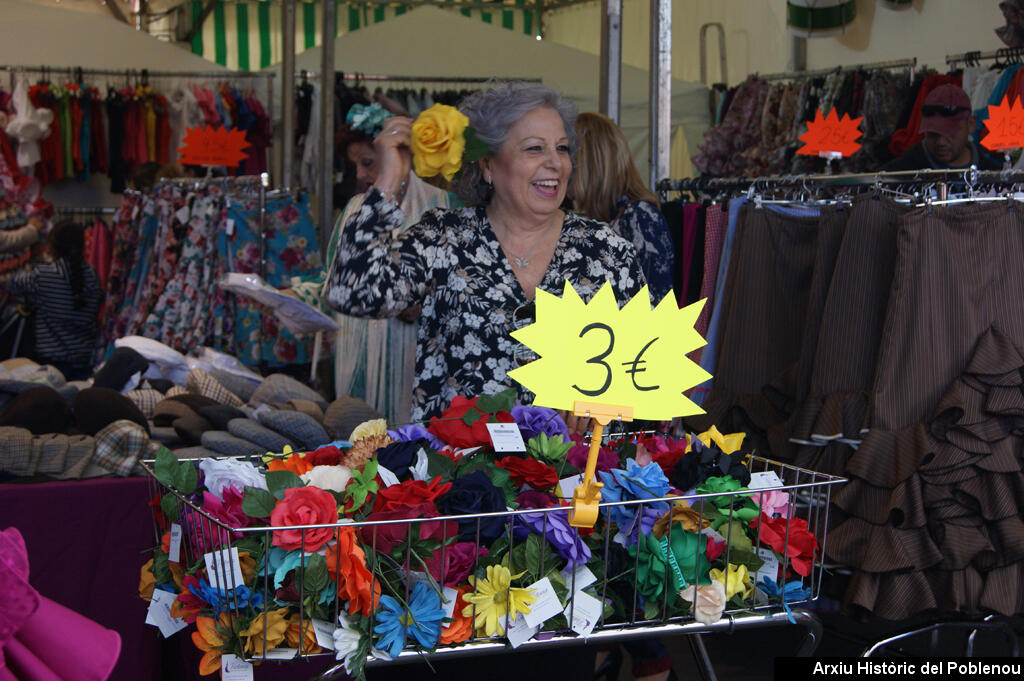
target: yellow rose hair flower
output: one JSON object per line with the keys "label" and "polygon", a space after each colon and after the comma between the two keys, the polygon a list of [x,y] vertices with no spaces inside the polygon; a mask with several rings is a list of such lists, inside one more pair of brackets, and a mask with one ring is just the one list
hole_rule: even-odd
{"label": "yellow rose hair flower", "polygon": [[486,578],[477,580],[473,575],[467,579],[476,590],[462,597],[468,604],[462,611],[463,617],[475,617],[474,623],[477,633],[487,636],[504,635],[506,615],[511,622],[521,613],[530,613],[529,605],[537,599],[528,588],[511,588],[511,581],[520,577],[523,573],[512,575],[507,567],[500,565],[489,565],[486,569]]}
{"label": "yellow rose hair flower", "polygon": [[364,438],[386,434],[387,428],[387,423],[385,419],[374,419],[359,424],[352,432],[348,439],[349,442],[353,444]]}
{"label": "yellow rose hair flower", "polygon": [[436,104],[420,114],[412,126],[411,143],[415,173],[421,177],[428,178],[440,174],[449,182],[462,168],[464,163],[478,160],[487,154],[489,150],[487,144],[476,138],[474,130],[469,124],[469,119],[455,107],[442,104]]}

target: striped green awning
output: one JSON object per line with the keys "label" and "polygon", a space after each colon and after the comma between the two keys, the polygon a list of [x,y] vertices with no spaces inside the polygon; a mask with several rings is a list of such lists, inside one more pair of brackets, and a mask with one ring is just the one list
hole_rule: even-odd
{"label": "striped green awning", "polygon": [[[281,7],[279,3],[263,0],[249,1],[219,0],[192,42],[192,52],[232,69],[258,70],[281,61]],[[373,5],[339,2],[337,7],[335,35],[340,36],[365,26],[382,22],[391,17],[403,14],[411,8],[409,4]],[[495,3],[496,10],[458,9],[463,15],[529,35],[536,33],[534,10],[526,10],[527,0],[503,0],[510,9],[501,9],[502,3]],[[318,2],[296,2],[296,50],[300,52],[321,44],[322,11]],[[204,0],[191,0],[186,15],[193,22],[202,14]]]}

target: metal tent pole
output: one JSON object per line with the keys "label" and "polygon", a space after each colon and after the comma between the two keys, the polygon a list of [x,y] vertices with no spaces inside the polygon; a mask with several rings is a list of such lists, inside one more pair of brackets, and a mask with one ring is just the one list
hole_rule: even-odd
{"label": "metal tent pole", "polygon": [[650,0],[651,25],[650,42],[650,150],[650,185],[653,189],[659,180],[668,178],[670,171],[671,116],[671,0]]}
{"label": "metal tent pole", "polygon": [[281,127],[282,145],[282,162],[279,180],[281,187],[291,188],[294,178],[295,136],[295,0],[282,0],[282,72],[281,87],[282,109]]}
{"label": "metal tent pole", "polygon": [[621,28],[622,0],[602,0],[601,31],[600,96],[600,111],[618,124],[620,120],[621,96],[621,45],[622,33]]}
{"label": "metal tent pole", "polygon": [[320,107],[321,125],[320,153],[319,222],[319,243],[322,255],[327,253],[327,241],[332,231],[334,164],[334,120],[335,74],[334,68],[336,0],[327,0],[322,3],[322,42]]}

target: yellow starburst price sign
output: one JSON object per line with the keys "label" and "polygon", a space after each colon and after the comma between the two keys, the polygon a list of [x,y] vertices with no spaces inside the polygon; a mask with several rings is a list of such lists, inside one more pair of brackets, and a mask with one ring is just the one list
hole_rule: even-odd
{"label": "yellow starburst price sign", "polygon": [[512,337],[532,349],[540,358],[510,372],[509,376],[536,394],[535,404],[556,409],[572,410],[578,401],[631,406],[634,419],[661,420],[704,413],[702,409],[685,396],[685,391],[711,378],[710,374],[685,356],[707,343],[694,328],[704,300],[680,309],[670,293],[652,310],[646,286],[620,309],[610,284],[606,282],[589,303],[585,303],[567,280],[561,298],[537,289],[535,322],[512,333]]}

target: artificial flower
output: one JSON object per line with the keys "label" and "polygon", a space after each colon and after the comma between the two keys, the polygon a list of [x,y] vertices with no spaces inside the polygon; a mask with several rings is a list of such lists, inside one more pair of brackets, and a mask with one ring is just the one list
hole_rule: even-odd
{"label": "artificial flower", "polygon": [[466,641],[472,636],[473,628],[473,617],[464,613],[467,608],[472,612],[472,607],[465,601],[464,596],[469,590],[468,586],[463,585],[456,588],[458,595],[452,615],[452,621],[442,628],[440,638],[440,643],[449,645]]}
{"label": "artificial flower", "polygon": [[710,521],[706,518],[702,518],[700,513],[691,507],[688,502],[681,500],[675,502],[670,511],[659,518],[653,529],[654,536],[659,539],[668,534],[670,523],[677,523],[687,532],[697,533],[706,527],[710,526]]}
{"label": "artificial flower", "polygon": [[429,458],[424,450],[421,447],[417,452],[416,460],[410,468],[410,472],[414,480],[425,481],[430,480],[429,469]]}
{"label": "artificial flower", "polygon": [[288,624],[285,634],[285,641],[289,647],[299,649],[301,654],[313,654],[321,652],[320,646],[317,644],[316,634],[313,624],[309,617],[301,618],[299,614],[295,612],[288,620]]}
{"label": "artificial flower", "polygon": [[528,485],[534,489],[544,491],[557,486],[559,479],[557,471],[550,466],[532,458],[522,458],[514,456],[506,456],[496,461],[494,465],[505,470],[509,471],[512,481],[518,486]]}
{"label": "artificial flower", "polygon": [[325,445],[307,454],[304,458],[313,466],[329,466],[340,465],[344,458],[344,452],[336,446],[332,445]]}
{"label": "artificial flower", "polygon": [[696,621],[706,625],[711,625],[720,620],[727,601],[725,585],[720,581],[714,580],[709,584],[698,584],[680,591],[680,597],[692,603],[693,607],[692,613]]}
{"label": "artificial flower", "polygon": [[[477,470],[456,479],[448,493],[441,497],[437,503],[438,509],[446,515],[475,515],[502,511],[506,510],[505,498],[503,492],[491,482],[490,478],[483,471]],[[505,518],[497,516],[482,518],[465,518],[458,521],[460,539],[467,541],[491,541],[503,533],[505,525]]]}
{"label": "artificial flower", "polygon": [[356,426],[350,435],[348,441],[353,444],[364,438],[385,435],[387,432],[387,424],[385,419],[374,419],[363,422]]}
{"label": "artificial flower", "polygon": [[519,509],[545,508],[558,505],[558,498],[549,493],[538,491],[534,489],[529,489],[521,491],[516,497],[515,501]]}
{"label": "artificial flower", "polygon": [[536,601],[536,596],[527,588],[511,587],[511,580],[520,578],[524,573],[513,575],[507,567],[500,565],[487,565],[485,578],[480,579],[471,575],[468,580],[474,591],[464,596],[466,605],[462,612],[465,617],[475,617],[474,624],[477,633],[486,636],[505,635],[504,625],[506,619],[513,620],[521,613],[526,614],[530,612],[530,604]]}
{"label": "artificial flower", "polygon": [[548,407],[517,405],[513,406],[510,412],[521,432],[523,439],[527,441],[543,433],[549,438],[555,439],[558,443],[570,441],[567,425],[558,412]]}
{"label": "artificial flower", "polygon": [[377,452],[378,465],[387,468],[400,480],[408,476],[411,468],[417,459],[417,455],[422,446],[426,444],[426,440],[413,440],[409,441],[399,441],[393,442]]}
{"label": "artificial flower", "polygon": [[[267,466],[268,471],[278,471],[283,470],[290,471],[300,476],[312,469],[315,465],[305,457],[297,452],[285,458],[275,458],[270,461]],[[285,448],[290,450],[290,446]]]}
{"label": "artificial flower", "polygon": [[218,620],[207,617],[197,617],[195,621],[197,630],[191,633],[192,642],[204,653],[199,664],[199,673],[204,676],[212,674],[218,671],[221,665],[221,657],[225,647],[227,632],[231,632],[231,623],[227,612],[221,614]]}
{"label": "artificial flower", "polygon": [[802,576],[808,576],[811,572],[815,553],[817,549],[817,541],[814,535],[809,531],[807,521],[801,518],[771,518],[762,513],[759,519],[750,520],[750,526],[758,531],[760,541],[771,548],[777,553],[789,559],[794,572]]}
{"label": "artificial flower", "polygon": [[193,593],[193,588],[198,588],[200,579],[194,575],[185,575],[182,579],[181,591],[170,608],[171,616],[182,619],[188,623],[195,623],[197,616],[208,606],[204,600]]}
{"label": "artificial flower", "polygon": [[[720,449],[715,440],[705,434],[709,444],[700,439],[691,439],[689,450],[679,461],[669,476],[672,483],[677,489],[685,491],[694,488],[708,478],[728,475],[739,481],[742,486],[746,486],[750,480],[750,472],[747,465],[749,454],[743,451],[735,450],[727,453]],[[725,442],[728,447],[734,447],[738,434],[721,437],[717,440]]]}
{"label": "artificial flower", "polygon": [[427,540],[434,540],[438,542],[450,541],[458,535],[458,526],[455,521],[442,518],[433,502],[422,502],[415,504],[403,506],[387,511],[374,511],[367,516],[365,520],[375,522],[400,520],[418,518],[438,518],[427,522],[412,523],[391,522],[379,525],[366,525],[361,528],[362,540],[365,545],[383,553],[390,553],[397,547],[405,546],[411,531],[415,538],[412,542]]}
{"label": "artificial flower", "polygon": [[789,516],[790,501],[790,497],[788,493],[778,489],[765,492],[759,492],[753,496],[754,502],[760,506],[761,511],[770,517],[781,517],[785,518]]}
{"label": "artificial flower", "polygon": [[726,601],[731,600],[736,594],[740,594],[744,600],[749,599],[753,593],[753,587],[750,574],[747,566],[743,564],[737,565],[729,563],[726,570],[718,569],[711,569],[710,574],[711,578],[720,582],[725,586],[726,596]]}
{"label": "artificial flower", "polygon": [[643,438],[637,441],[638,449],[641,445],[649,453],[652,460],[658,463],[666,477],[670,476],[675,467],[686,453],[689,443],[686,438],[676,439],[671,437],[655,435],[650,437]]}
{"label": "artificial flower", "polygon": [[353,471],[357,470],[361,471],[365,468],[368,461],[375,456],[378,450],[390,444],[391,440],[386,433],[382,433],[364,436],[349,449],[343,461],[344,465],[348,466]]}
{"label": "artificial flower", "polygon": [[642,535],[636,544],[628,548],[629,557],[636,559],[636,581],[638,588],[645,598],[652,599],[659,597],[666,588],[671,591],[677,591],[691,583],[706,584],[709,580],[710,564],[705,555],[707,536],[681,531],[674,531],[670,536],[657,539],[651,535]]}
{"label": "artificial flower", "polygon": [[423,426],[418,424],[407,424],[386,432],[392,440],[405,442],[426,439],[427,445],[436,451],[440,451],[446,447],[445,443]]}
{"label": "artificial flower", "polygon": [[154,559],[150,558],[143,566],[140,573],[140,579],[138,589],[139,596],[146,601],[150,601],[156,582],[155,576],[152,570]]}
{"label": "artificial flower", "polygon": [[[669,492],[669,483],[658,465],[652,462],[646,466],[641,466],[633,459],[627,459],[625,470],[616,468],[599,474],[604,486],[601,490],[601,499],[604,503],[632,500],[661,498]],[[633,522],[639,506],[611,506],[601,510],[613,523],[620,527],[627,527]],[[659,502],[649,506],[660,511],[667,510],[667,504]]]}
{"label": "artificial flower", "polygon": [[[242,510],[242,503],[244,496],[234,485],[223,486],[221,496],[214,495],[207,491],[203,491],[203,510],[216,519],[233,528],[241,528],[249,526],[253,520]],[[233,538],[239,538],[241,533],[232,533]]]}
{"label": "artificial flower", "polygon": [[435,550],[432,555],[424,560],[427,572],[438,582],[446,586],[454,586],[464,580],[473,569],[477,562],[488,555],[488,549],[480,546],[473,542],[457,542]]}
{"label": "artificial flower", "polygon": [[288,616],[289,608],[281,608],[262,612],[253,619],[248,628],[239,634],[244,640],[243,650],[247,656],[263,656],[265,651],[273,649],[283,642],[289,625]]}
{"label": "artificial flower", "polygon": [[393,657],[397,657],[405,645],[407,637],[410,633],[423,648],[431,649],[435,647],[440,636],[441,620],[445,617],[438,594],[425,583],[419,582],[413,586],[410,594],[407,609],[394,598],[388,595],[381,596],[381,610],[376,613],[376,624],[373,632],[382,636],[377,641],[377,645]]}
{"label": "artificial flower", "polygon": [[461,168],[463,152],[466,146],[465,133],[470,120],[455,107],[437,103],[421,113],[412,125],[411,144],[415,173],[421,177],[428,178],[440,174],[449,182]]}
{"label": "artificial flower", "polygon": [[355,619],[341,613],[338,617],[338,626],[333,633],[335,655],[337,661],[343,661],[346,672],[350,675],[354,674],[356,660],[362,640],[363,633],[356,626]]}
{"label": "artificial flower", "polygon": [[448,408],[444,410],[439,418],[432,419],[427,430],[442,439],[448,446],[459,449],[488,445],[492,442],[486,425],[492,416],[499,422],[510,423],[515,420],[508,411],[500,411],[492,415],[477,408],[478,398],[468,399],[462,396],[455,396]]}
{"label": "artificial flower", "polygon": [[[337,502],[329,492],[313,487],[294,487],[285,490],[283,499],[277,503],[270,515],[270,525],[277,527],[284,526],[329,525],[337,522],[338,518]],[[315,551],[332,538],[333,532],[331,526],[311,529],[294,529],[276,530],[273,534],[272,544],[287,549],[301,549],[308,552]]]}
{"label": "artificial flower", "polygon": [[811,589],[805,588],[801,582],[796,580],[788,582],[782,588],[773,580],[765,576],[758,582],[757,587],[770,599],[780,599],[789,621],[792,625],[797,623],[792,613],[790,604],[800,602],[811,598],[812,594]]}
{"label": "artificial flower", "polygon": [[203,609],[212,609],[217,615],[228,609],[243,609],[248,606],[258,609],[263,607],[263,597],[261,593],[254,591],[243,585],[239,585],[232,589],[215,588],[207,582],[206,578],[200,578],[199,580],[188,585],[189,591],[203,603]]}
{"label": "artificial flower", "polygon": [[340,465],[321,465],[313,467],[299,477],[308,485],[332,492],[342,493],[352,478],[352,473],[348,467]]}
{"label": "artificial flower", "polygon": [[513,535],[517,541],[522,541],[531,531],[544,537],[555,549],[558,554],[567,561],[567,566],[571,568],[584,564],[591,559],[591,551],[575,528],[569,525],[569,508],[565,510],[541,513],[524,513],[515,517],[513,521]]}
{"label": "artificial flower", "polygon": [[224,488],[230,486],[244,491],[245,487],[253,487],[266,490],[267,486],[265,476],[250,462],[239,459],[226,459],[220,460],[207,458],[200,461],[199,468],[204,474],[206,488],[214,495],[222,497]]}
{"label": "artificial flower", "polygon": [[377,101],[368,105],[357,103],[352,105],[346,116],[346,123],[353,129],[358,130],[372,137],[376,137],[381,131],[385,121],[395,115],[386,110]]}
{"label": "artificial flower", "polygon": [[374,512],[396,510],[424,503],[432,503],[445,494],[451,489],[453,483],[442,483],[440,476],[433,478],[429,483],[415,480],[408,480],[397,485],[393,485],[379,491],[374,501]]}
{"label": "artificial flower", "polygon": [[710,429],[702,433],[697,436],[705,446],[710,446],[713,442],[724,454],[730,454],[739,450],[746,434],[742,432],[727,434],[723,434],[718,430],[716,426],[712,425]]}
{"label": "artificial flower", "polygon": [[161,540],[161,551],[166,554],[169,554],[170,550],[170,530],[163,533]]}
{"label": "artificial flower", "polygon": [[212,523],[203,515],[186,506],[182,512],[181,521],[183,537],[187,539],[197,554],[204,554],[210,551],[229,545],[235,534],[217,523]]}
{"label": "artificial flower", "polygon": [[348,612],[353,615],[357,613],[367,616],[377,607],[382,587],[366,566],[366,558],[364,550],[357,540],[355,528],[342,526],[338,528],[338,537],[336,545],[328,548],[325,555],[328,573],[337,584],[338,598],[348,602]]}
{"label": "artificial flower", "polygon": [[[589,455],[590,448],[589,444],[584,444],[579,434],[573,433],[570,437],[575,444],[569,450],[566,455],[566,461],[571,465],[581,471],[585,469]],[[601,446],[598,454],[596,472],[608,472],[619,465],[619,456],[610,446]]]}
{"label": "artificial flower", "polygon": [[[730,475],[719,477],[707,477],[697,488],[697,493],[710,495],[715,494],[719,495],[709,497],[708,501],[724,514],[738,519],[744,523],[757,517],[760,511],[747,493],[739,493],[740,490],[745,490],[742,484]],[[734,491],[734,494],[727,494]]]}

